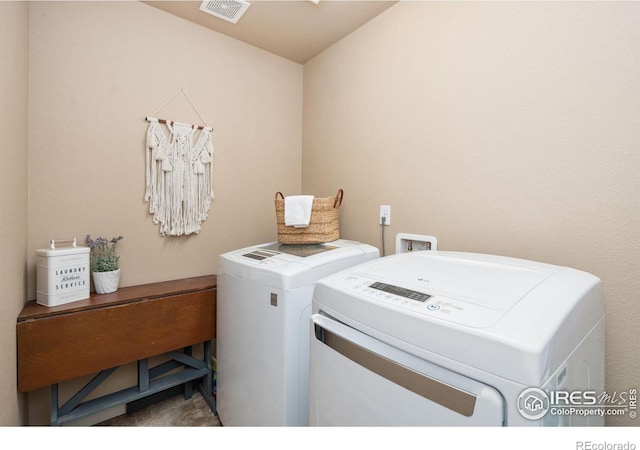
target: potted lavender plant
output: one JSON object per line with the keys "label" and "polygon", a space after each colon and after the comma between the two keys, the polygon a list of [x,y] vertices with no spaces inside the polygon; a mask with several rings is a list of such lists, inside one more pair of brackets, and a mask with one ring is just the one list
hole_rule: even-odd
{"label": "potted lavender plant", "polygon": [[114,292],[118,289],[120,272],[119,263],[119,257],[116,252],[116,246],[123,236],[115,237],[109,240],[100,236],[94,240],[88,234],[85,239],[85,243],[90,249],[90,265],[93,276],[94,285],[96,293],[101,294]]}

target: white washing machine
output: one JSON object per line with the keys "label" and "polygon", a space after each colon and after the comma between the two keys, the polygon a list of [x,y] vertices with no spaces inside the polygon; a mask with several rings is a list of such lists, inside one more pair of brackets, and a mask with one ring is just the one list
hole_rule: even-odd
{"label": "white washing machine", "polygon": [[[466,253],[421,251],[388,256],[319,280],[314,291],[310,356],[310,424],[322,426],[495,426],[604,425],[604,418],[596,413],[584,414],[587,406],[595,410],[594,396],[604,391],[604,307],[601,281],[593,275],[574,269],[504,257]],[[555,406],[574,406],[581,411],[567,415],[569,409]],[[565,393],[574,393],[570,400]]]}
{"label": "white washing machine", "polygon": [[217,368],[217,411],[224,426],[292,426],[308,424],[308,353],[312,292],[317,280],[334,273],[379,257],[378,249],[369,245],[347,240],[337,240],[326,244],[312,245],[281,245],[276,242],[245,248],[220,255],[217,282],[217,331],[216,346]]}

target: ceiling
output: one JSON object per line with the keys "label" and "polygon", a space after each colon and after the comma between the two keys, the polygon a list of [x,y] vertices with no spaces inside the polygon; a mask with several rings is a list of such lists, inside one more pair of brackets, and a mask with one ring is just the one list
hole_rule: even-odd
{"label": "ceiling", "polygon": [[353,1],[321,0],[317,3],[310,0],[288,0],[282,1],[256,0],[250,1],[250,6],[235,25],[229,22],[199,10],[202,1],[142,1],[144,3],[285,58],[301,64],[305,63],[341,39],[369,21],[398,1],[361,0]]}

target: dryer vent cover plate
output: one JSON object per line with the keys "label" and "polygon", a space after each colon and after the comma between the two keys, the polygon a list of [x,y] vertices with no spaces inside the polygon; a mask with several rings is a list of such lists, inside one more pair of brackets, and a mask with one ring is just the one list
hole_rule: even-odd
{"label": "dryer vent cover plate", "polygon": [[200,10],[207,13],[232,23],[235,24],[246,11],[249,7],[250,3],[244,0],[209,1],[206,0],[201,3]]}

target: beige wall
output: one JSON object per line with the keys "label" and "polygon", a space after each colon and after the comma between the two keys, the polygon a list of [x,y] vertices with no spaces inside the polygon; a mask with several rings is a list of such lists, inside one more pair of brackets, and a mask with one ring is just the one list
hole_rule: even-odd
{"label": "beige wall", "polygon": [[[603,280],[606,293],[606,388],[611,392],[640,387],[640,351],[635,338],[640,320],[640,239],[640,73],[640,3],[578,2],[400,2],[304,66],[303,192],[329,193],[339,186],[346,190],[341,214],[343,235],[381,247],[378,205],[391,204],[391,225],[386,230],[386,253],[394,253],[397,232],[435,235],[441,249],[501,254],[570,266],[593,273]],[[609,425],[638,424],[626,418],[608,420]]]}
{"label": "beige wall", "polygon": [[17,393],[15,320],[22,308],[26,297],[27,209],[28,88],[28,68],[29,37],[28,30],[29,13],[27,3],[0,2],[0,109],[0,127],[3,131],[0,143],[0,153],[2,157],[2,175],[0,179],[0,246],[2,253],[0,260],[0,283],[3,287],[0,305],[0,396],[0,425],[21,425],[25,416],[23,408],[23,396]]}
{"label": "beige wall", "polygon": [[[301,189],[302,66],[137,2],[34,2],[31,6],[31,26],[29,190],[28,298],[35,298],[35,250],[46,247],[50,239],[68,237],[125,236],[119,245],[123,286],[216,273],[218,254],[232,249],[277,238],[273,198],[276,191],[296,193]],[[144,201],[146,116],[151,115],[178,90],[183,88],[209,126],[213,126],[215,200],[199,235],[175,238],[161,237]],[[181,93],[157,113],[158,117],[191,123],[203,122]],[[45,419],[39,406],[48,404],[45,392],[30,393],[30,423],[39,423]]]}
{"label": "beige wall", "polygon": [[[35,297],[35,250],[46,246],[52,238],[123,235],[120,246],[122,286],[215,273],[218,254],[242,245],[275,239],[276,229],[272,198],[277,190],[296,192],[301,188],[301,164],[302,66],[296,64],[188,22],[139,2],[42,2],[31,5],[30,168],[29,295]],[[170,96],[182,87],[208,124],[214,128],[214,188],[216,199],[199,235],[176,238],[161,237],[144,201],[146,116],[155,112]],[[160,117],[191,123],[202,122],[184,95],[180,94],[156,114]]]}

